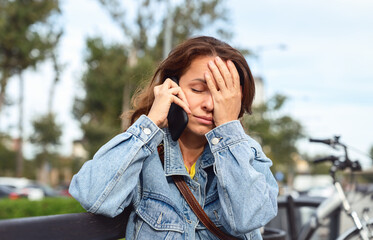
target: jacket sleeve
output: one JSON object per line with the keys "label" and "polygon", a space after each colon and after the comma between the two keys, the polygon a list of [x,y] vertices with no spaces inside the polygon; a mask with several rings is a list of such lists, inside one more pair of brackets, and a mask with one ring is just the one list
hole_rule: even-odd
{"label": "jacket sleeve", "polygon": [[135,190],[139,180],[139,175],[141,171],[144,160],[153,153],[157,151],[157,147],[162,140],[164,135],[163,131],[154,124],[150,119],[143,115],[125,132],[116,136],[98,150],[93,159],[86,162],[77,174],[73,176],[69,189],[70,194],[81,203],[81,204],[87,211],[108,216],[113,217],[121,213],[125,207],[129,205],[133,199]]}
{"label": "jacket sleeve", "polygon": [[222,125],[210,131],[206,136],[215,159],[214,168],[215,173],[218,179],[218,192],[222,210],[221,220],[223,225],[226,226],[228,231],[237,236],[247,233],[264,225],[277,215],[277,205],[278,185],[270,170],[272,163],[270,159],[265,156],[259,144],[254,140],[245,134],[243,128],[238,120],[236,120]]}

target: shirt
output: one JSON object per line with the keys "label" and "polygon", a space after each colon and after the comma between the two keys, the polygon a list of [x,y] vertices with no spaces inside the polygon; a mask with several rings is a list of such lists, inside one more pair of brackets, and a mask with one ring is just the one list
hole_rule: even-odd
{"label": "shirt", "polygon": [[[186,240],[203,239],[218,239],[201,224],[180,193],[172,180],[172,175],[182,175],[194,195],[206,213],[217,226],[227,233],[243,239],[262,239],[259,228],[271,220],[277,213],[277,202],[278,186],[270,170],[272,163],[264,154],[259,144],[245,133],[238,120],[226,123],[213,129],[205,135],[208,142],[202,154],[197,161],[195,166],[196,172],[192,180],[184,165],[178,142],[173,141],[167,129],[160,129],[147,117],[143,115],[125,132],[118,135],[101,147],[92,160],[86,162],[72,180],[69,188],[70,194],[80,202],[82,206],[90,212],[107,216],[113,217],[121,213],[127,206],[132,205],[133,209],[129,218],[126,231],[126,240],[137,239],[182,239]],[[164,163],[162,164],[158,154],[157,147],[163,140],[164,146]]]}
{"label": "shirt", "polygon": [[193,179],[195,175],[195,167],[196,163],[194,163],[191,167],[190,171],[186,165],[185,166],[185,167],[191,178]]}

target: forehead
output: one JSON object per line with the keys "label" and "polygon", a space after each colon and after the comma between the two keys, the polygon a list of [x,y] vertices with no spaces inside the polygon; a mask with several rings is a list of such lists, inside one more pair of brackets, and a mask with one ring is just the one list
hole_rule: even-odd
{"label": "forehead", "polygon": [[190,66],[187,71],[192,70],[208,70],[208,62],[210,61],[214,61],[215,56],[200,56],[196,58],[191,62]]}
{"label": "forehead", "polygon": [[208,62],[214,60],[214,57],[212,56],[200,56],[202,57],[198,57],[192,61],[189,67],[183,75],[181,76],[180,81],[184,81],[186,80],[190,81],[194,79],[200,79],[204,80],[204,74],[206,71],[210,72],[208,65]]}

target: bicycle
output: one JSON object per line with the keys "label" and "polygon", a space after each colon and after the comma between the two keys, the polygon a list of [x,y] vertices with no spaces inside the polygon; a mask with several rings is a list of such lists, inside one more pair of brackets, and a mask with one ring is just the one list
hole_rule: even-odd
{"label": "bicycle", "polygon": [[362,219],[359,217],[356,211],[351,208],[351,205],[340,182],[336,179],[336,172],[350,169],[352,173],[359,171],[362,169],[359,161],[351,161],[348,154],[347,146],[339,141],[339,136],[336,136],[332,139],[309,139],[310,142],[323,143],[335,149],[340,147],[344,150],[344,155],[340,157],[332,155],[327,157],[317,159],[312,162],[318,164],[324,162],[331,162],[332,164],[329,173],[333,180],[333,184],[336,191],[332,196],[326,199],[316,208],[316,212],[312,215],[308,222],[302,227],[296,239],[301,240],[307,240],[311,238],[316,230],[320,227],[323,220],[329,217],[332,213],[340,208],[351,218],[355,226],[340,235],[336,240],[351,240],[356,239],[369,240],[373,240],[373,218],[370,219],[368,215],[369,208],[365,208]]}

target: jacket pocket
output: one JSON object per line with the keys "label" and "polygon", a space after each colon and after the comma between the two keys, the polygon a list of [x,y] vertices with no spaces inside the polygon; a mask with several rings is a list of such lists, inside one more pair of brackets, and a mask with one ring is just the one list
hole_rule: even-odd
{"label": "jacket pocket", "polygon": [[161,196],[155,197],[144,196],[140,202],[136,211],[137,215],[140,217],[143,222],[137,230],[138,231],[136,239],[181,239],[182,233],[184,233],[183,220],[181,216],[177,212],[177,211],[170,203],[167,199]]}
{"label": "jacket pocket", "polygon": [[220,220],[221,214],[221,205],[219,200],[218,198],[211,202],[204,207],[204,209],[205,211],[208,216],[217,227],[221,227],[222,225]]}
{"label": "jacket pocket", "polygon": [[[204,207],[204,210],[207,215],[211,220],[217,227],[221,228],[222,226],[220,219],[221,215],[221,207],[217,192],[215,193],[209,197],[207,197],[206,204]],[[206,229],[204,225],[200,222],[197,227],[197,229]]]}

